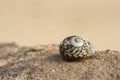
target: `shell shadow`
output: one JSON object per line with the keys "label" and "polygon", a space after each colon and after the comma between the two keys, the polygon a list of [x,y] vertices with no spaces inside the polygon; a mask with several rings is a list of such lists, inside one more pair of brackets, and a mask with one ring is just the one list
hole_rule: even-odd
{"label": "shell shadow", "polygon": [[46,61],[53,62],[59,62],[57,63],[61,62],[65,62],[65,61],[62,56],[58,53],[55,54],[51,55],[50,54],[47,58],[43,59]]}

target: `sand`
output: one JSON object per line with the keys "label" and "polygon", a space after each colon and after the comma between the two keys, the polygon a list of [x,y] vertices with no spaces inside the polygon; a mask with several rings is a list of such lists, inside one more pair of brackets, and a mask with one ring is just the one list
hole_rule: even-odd
{"label": "sand", "polygon": [[58,45],[41,45],[33,47],[27,47],[25,46],[21,47],[17,45],[14,43],[0,43],[0,80],[120,80],[120,52],[118,51],[104,50],[106,51],[97,51],[97,53],[95,56],[85,59],[78,61],[72,62],[68,62],[62,59],[61,55],[59,53],[59,49]]}
{"label": "sand", "polygon": [[65,37],[74,35],[78,35],[90,41],[97,50],[104,50],[109,49],[116,50],[120,50],[120,43],[119,45],[120,37],[117,35],[120,34],[120,0],[69,0],[0,0],[0,42],[11,42],[13,41],[22,46],[24,45],[31,46],[37,45],[40,44],[46,44],[44,45],[56,43],[54,44],[59,44]]}

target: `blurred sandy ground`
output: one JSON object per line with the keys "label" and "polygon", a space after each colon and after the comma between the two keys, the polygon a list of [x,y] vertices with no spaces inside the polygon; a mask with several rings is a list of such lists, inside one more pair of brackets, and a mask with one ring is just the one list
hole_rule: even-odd
{"label": "blurred sandy ground", "polygon": [[71,35],[80,35],[84,37],[93,43],[94,47],[98,50],[110,49],[115,50],[119,50],[120,48],[120,0],[0,0],[0,42],[16,42],[20,45],[35,46],[35,45],[44,44],[49,44],[58,43],[65,37]]}

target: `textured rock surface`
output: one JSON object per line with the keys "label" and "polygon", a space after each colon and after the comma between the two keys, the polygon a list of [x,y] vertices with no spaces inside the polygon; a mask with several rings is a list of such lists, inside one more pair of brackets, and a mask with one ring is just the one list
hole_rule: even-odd
{"label": "textured rock surface", "polygon": [[13,43],[0,43],[0,80],[120,80],[120,52],[116,51],[112,51],[108,50],[104,51],[97,51],[97,54],[93,57],[79,61],[73,62],[68,62],[62,59],[59,53],[58,46],[59,45],[42,45],[35,47],[20,47]]}

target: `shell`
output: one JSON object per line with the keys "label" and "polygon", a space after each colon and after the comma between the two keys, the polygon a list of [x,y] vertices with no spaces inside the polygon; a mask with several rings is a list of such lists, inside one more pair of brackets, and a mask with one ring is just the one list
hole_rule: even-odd
{"label": "shell", "polygon": [[89,56],[90,56],[94,55],[95,51],[96,50],[92,47],[91,43],[79,36],[68,36],[70,37],[66,37],[60,44],[59,49],[60,53],[63,57],[65,59],[69,61],[73,61],[88,57]]}

